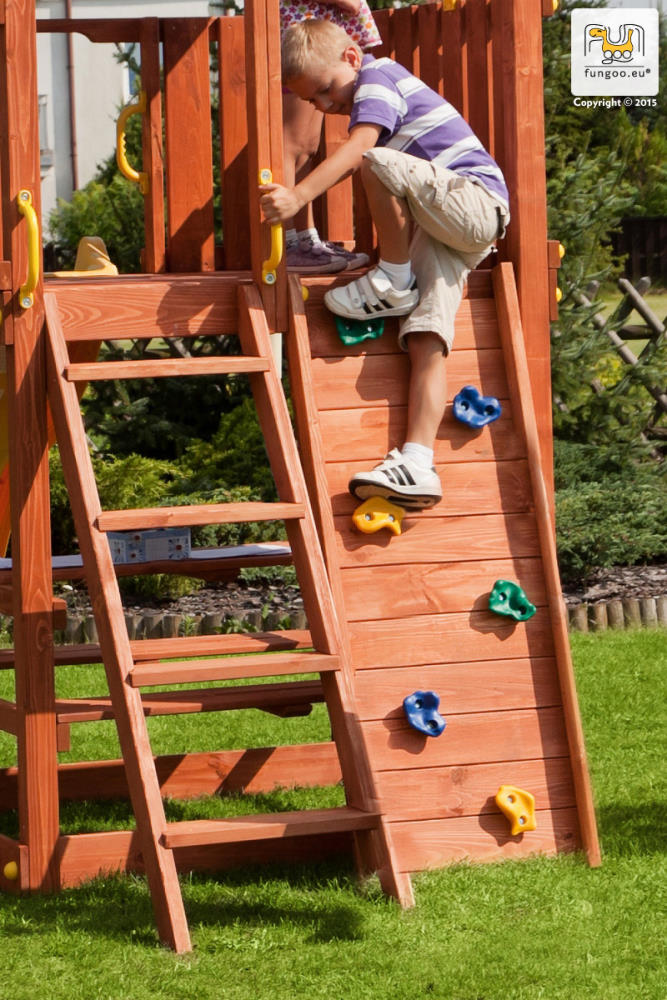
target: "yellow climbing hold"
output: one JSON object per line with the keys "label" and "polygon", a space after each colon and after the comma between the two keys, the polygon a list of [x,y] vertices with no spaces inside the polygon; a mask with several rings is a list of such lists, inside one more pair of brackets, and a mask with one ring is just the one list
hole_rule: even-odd
{"label": "yellow climbing hold", "polygon": [[511,835],[515,836],[526,831],[536,830],[535,807],[535,800],[532,794],[515,786],[503,785],[499,789],[495,797],[496,804],[511,823]]}
{"label": "yellow climbing hold", "polygon": [[356,528],[365,533],[374,533],[384,528],[396,535],[401,534],[401,522],[406,511],[401,507],[380,496],[375,496],[367,499],[355,510],[352,519]]}
{"label": "yellow climbing hold", "polygon": [[14,861],[8,861],[4,866],[3,870],[3,874],[6,879],[10,881],[14,881],[18,878],[19,872],[18,864]]}

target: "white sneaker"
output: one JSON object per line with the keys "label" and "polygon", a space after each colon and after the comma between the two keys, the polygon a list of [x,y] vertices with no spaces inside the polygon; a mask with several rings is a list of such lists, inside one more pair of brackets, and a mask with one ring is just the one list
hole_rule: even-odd
{"label": "white sneaker", "polygon": [[407,315],[412,311],[419,302],[419,294],[413,282],[413,286],[403,291],[395,289],[387,275],[381,269],[376,267],[360,278],[344,286],[329,290],[324,297],[324,301],[329,310],[338,315],[351,319],[365,319]]}
{"label": "white sneaker", "polygon": [[395,448],[391,450],[384,460],[369,472],[357,473],[349,482],[349,491],[358,498],[365,499],[374,496],[381,496],[402,506],[417,509],[432,507],[442,499],[442,487],[438,476],[434,468],[426,469],[418,465]]}

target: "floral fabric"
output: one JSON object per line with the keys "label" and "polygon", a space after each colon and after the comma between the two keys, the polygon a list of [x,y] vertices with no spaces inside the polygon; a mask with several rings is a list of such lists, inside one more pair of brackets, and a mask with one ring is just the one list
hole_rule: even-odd
{"label": "floral fabric", "polygon": [[327,19],[342,27],[359,46],[364,51],[380,44],[382,40],[366,0],[361,0],[360,11],[356,14],[346,13],[333,4],[320,3],[315,0],[280,0],[281,33],[285,31],[290,25],[308,19]]}

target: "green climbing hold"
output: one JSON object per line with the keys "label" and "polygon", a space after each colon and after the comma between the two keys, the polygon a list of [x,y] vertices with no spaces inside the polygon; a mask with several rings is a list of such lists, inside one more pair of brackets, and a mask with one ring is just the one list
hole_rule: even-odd
{"label": "green climbing hold", "polygon": [[495,582],[489,598],[489,609],[496,614],[511,617],[518,621],[524,621],[532,617],[536,612],[536,608],[529,600],[524,591],[517,583],[500,579]]}
{"label": "green climbing hold", "polygon": [[378,338],[384,333],[384,319],[379,319],[359,320],[349,319],[336,315],[334,318],[337,331],[341,340],[347,347],[361,342],[365,340]]}

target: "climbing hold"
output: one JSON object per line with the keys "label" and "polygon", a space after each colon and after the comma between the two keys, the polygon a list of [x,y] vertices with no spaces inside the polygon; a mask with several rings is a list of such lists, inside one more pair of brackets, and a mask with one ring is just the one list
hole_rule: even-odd
{"label": "climbing hold", "polygon": [[349,319],[336,315],[334,318],[337,331],[342,342],[347,346],[353,345],[368,339],[375,339],[381,336],[384,331],[384,319],[379,319],[359,320]]}
{"label": "climbing hold", "polygon": [[380,496],[375,496],[367,499],[355,509],[352,520],[356,528],[365,533],[374,533],[385,527],[395,535],[401,534],[401,525],[405,509]]}
{"label": "climbing hold", "polygon": [[515,836],[526,831],[536,830],[535,807],[535,800],[532,794],[515,786],[507,785],[501,785],[495,797],[495,801],[499,808],[511,823],[511,835]]}
{"label": "climbing hold", "polygon": [[428,736],[437,737],[446,729],[446,720],[437,712],[440,702],[439,696],[434,691],[416,691],[404,699],[403,705],[407,720],[413,728]]}
{"label": "climbing hold", "polygon": [[496,614],[511,617],[519,621],[524,621],[532,617],[536,612],[536,608],[529,600],[524,591],[517,583],[500,579],[495,582],[489,598],[489,609]]}
{"label": "climbing hold", "polygon": [[301,293],[303,301],[305,302],[308,300],[309,296],[309,290],[305,285],[301,285]]}
{"label": "climbing hold", "polygon": [[14,881],[18,878],[19,872],[18,864],[14,861],[8,861],[4,866],[3,870],[3,874],[6,879],[10,881]]}
{"label": "climbing hold", "polygon": [[498,419],[502,411],[499,401],[494,397],[481,395],[476,386],[467,385],[455,396],[453,408],[455,417],[462,422],[474,428],[480,428]]}

